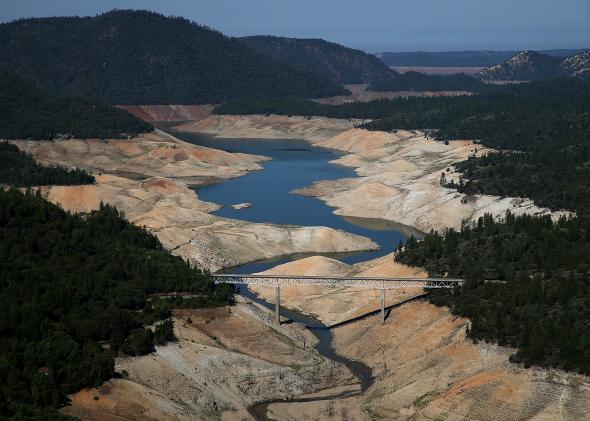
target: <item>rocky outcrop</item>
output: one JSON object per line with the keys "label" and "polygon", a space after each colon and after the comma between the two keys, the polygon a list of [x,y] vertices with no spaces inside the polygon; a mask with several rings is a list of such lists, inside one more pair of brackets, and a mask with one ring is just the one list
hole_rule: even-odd
{"label": "rocky outcrop", "polygon": [[561,67],[568,75],[581,78],[581,79],[590,80],[590,50],[585,50],[573,56],[565,58],[561,63]]}
{"label": "rocky outcrop", "polygon": [[562,58],[532,51],[523,51],[518,53],[509,59],[499,64],[487,68],[481,71],[478,75],[482,80],[497,81],[528,81],[545,79],[559,77],[576,77],[584,79],[590,79],[590,50],[585,50],[573,56]]}

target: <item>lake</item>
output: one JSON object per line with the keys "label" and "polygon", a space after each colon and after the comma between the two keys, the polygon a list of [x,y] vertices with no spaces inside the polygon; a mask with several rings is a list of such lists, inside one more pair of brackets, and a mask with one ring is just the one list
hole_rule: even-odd
{"label": "lake", "polygon": [[[312,146],[303,140],[283,139],[223,139],[201,134],[174,131],[166,129],[178,138],[193,144],[234,152],[246,153],[266,156],[273,159],[262,163],[264,170],[252,172],[242,177],[198,187],[197,192],[200,199],[224,206],[213,214],[225,217],[256,222],[268,222],[279,224],[310,226],[325,226],[369,237],[380,246],[380,250],[367,252],[327,254],[329,256],[350,264],[379,257],[391,252],[411,234],[419,238],[420,234],[417,230],[387,221],[373,219],[345,217],[335,215],[332,209],[319,199],[289,193],[295,189],[310,186],[315,181],[357,177],[353,169],[328,162],[342,156],[340,152]],[[231,272],[250,273],[265,270],[278,264],[304,256],[283,256],[272,260],[248,263],[237,268],[232,268]],[[230,206],[245,202],[251,203],[252,207],[241,209],[235,209]]]}

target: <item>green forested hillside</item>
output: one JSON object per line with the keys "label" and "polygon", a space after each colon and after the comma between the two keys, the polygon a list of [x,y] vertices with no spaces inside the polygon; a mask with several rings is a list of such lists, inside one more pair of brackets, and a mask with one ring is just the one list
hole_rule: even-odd
{"label": "green forested hillside", "polygon": [[325,78],[279,63],[252,50],[236,39],[229,38],[220,33],[182,18],[167,17],[147,11],[117,10],[94,17],[61,17],[20,20],[0,25],[0,70],[11,71],[44,87],[55,89],[61,93],[92,96],[111,104],[179,104],[212,103],[243,96],[284,96],[291,95],[314,97],[341,94],[345,92],[339,85]]}
{"label": "green forested hillside", "polygon": [[528,152],[524,154],[510,152],[466,161],[456,167],[466,172],[464,185],[457,186],[461,192],[527,196],[535,199],[539,204],[556,209],[562,208],[589,211],[588,190],[590,183],[589,165],[590,129],[590,83],[575,79],[557,79],[500,88],[477,95],[454,97],[414,98],[375,101],[367,103],[352,103],[335,106],[325,105],[302,99],[272,99],[228,101],[214,111],[221,114],[277,114],[316,115],[339,118],[358,118],[375,120],[361,126],[370,130],[426,129],[438,140],[474,139],[486,146],[503,150]]}
{"label": "green forested hillside", "polygon": [[250,36],[239,39],[249,47],[284,64],[327,77],[331,80],[341,84],[353,84],[370,83],[380,80],[390,78],[396,74],[377,58],[362,51],[349,48],[320,39],[303,39],[268,36]]}
{"label": "green forested hillside", "polygon": [[119,351],[133,356],[150,352],[154,344],[171,339],[169,323],[152,332],[144,326],[169,317],[169,300],[148,299],[150,294],[175,291],[191,291],[196,298],[178,301],[173,305],[198,307],[224,305],[232,301],[231,289],[225,286],[215,287],[207,274],[192,268],[180,258],[169,254],[154,236],[124,220],[116,209],[106,206],[84,217],[68,213],[34,194],[0,190],[0,330],[0,419],[59,419],[58,414],[52,411],[64,402],[66,395],[85,387],[97,386],[113,375],[114,357]]}
{"label": "green forested hillside", "polygon": [[125,111],[104,104],[90,98],[61,96],[46,90],[41,90],[32,84],[7,73],[0,73],[0,139],[37,139],[50,140],[58,136],[82,138],[124,138],[153,130],[153,127]]}
{"label": "green forested hillside", "polygon": [[550,78],[563,77],[575,77],[587,80],[590,80],[590,50],[579,50],[581,51],[564,58],[554,56],[533,51],[523,51],[516,54],[507,60],[481,71],[477,76],[485,80],[510,81],[542,80]]}
{"label": "green forested hillside", "polygon": [[7,142],[0,142],[0,184],[5,184],[17,187],[24,187],[50,185],[71,185],[90,184],[94,182],[94,177],[83,170],[77,169],[69,170],[65,168],[57,166],[46,167],[39,164],[28,154],[18,149],[18,147]]}
{"label": "green forested hillside", "polygon": [[470,159],[456,165],[463,174],[461,183],[447,185],[466,194],[482,193],[533,198],[539,205],[576,211],[577,217],[553,222],[547,217],[506,215],[504,223],[495,222],[488,214],[473,227],[466,226],[459,232],[430,233],[421,241],[410,240],[397,258],[402,263],[424,267],[431,275],[467,278],[466,285],[451,292],[433,291],[431,299],[435,304],[451,306],[453,313],[469,317],[473,321],[469,335],[475,340],[485,340],[518,348],[511,360],[529,365],[551,366],[590,374],[590,160],[590,84],[574,79],[560,79],[499,88],[491,92],[461,97],[413,98],[329,106],[303,100],[267,99],[260,101],[232,101],[218,108],[219,113],[263,113],[321,115],[332,117],[375,119],[362,127],[372,130],[425,129],[438,140],[474,139],[486,146],[506,150],[501,153]]}
{"label": "green forested hillside", "polygon": [[402,263],[423,267],[432,275],[464,278],[468,281],[465,286],[451,291],[432,291],[431,301],[439,305],[449,305],[453,313],[469,317],[472,322],[469,335],[476,340],[492,341],[519,349],[510,359],[528,365],[541,365],[573,370],[590,375],[590,220],[586,218],[562,219],[554,224],[549,217],[515,216],[507,213],[504,223],[496,223],[490,215],[481,218],[475,227],[463,227],[461,231],[448,230],[444,234],[430,233],[421,241],[410,240],[396,259]]}
{"label": "green forested hillside", "polygon": [[368,86],[366,90],[373,91],[455,91],[480,92],[493,90],[494,86],[485,84],[479,79],[463,74],[459,74],[446,76],[428,75],[418,72],[410,71],[385,80],[377,81]]}

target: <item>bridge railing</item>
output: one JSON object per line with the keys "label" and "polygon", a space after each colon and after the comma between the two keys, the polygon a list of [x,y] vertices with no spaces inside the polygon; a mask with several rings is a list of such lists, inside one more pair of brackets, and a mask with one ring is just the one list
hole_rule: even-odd
{"label": "bridge railing", "polygon": [[463,283],[464,279],[444,278],[399,278],[377,277],[352,277],[330,276],[276,275],[240,274],[213,274],[214,282],[218,284],[224,283],[269,286],[276,287],[298,285],[305,285],[335,287],[365,287],[377,289],[423,288],[431,289],[444,288],[453,288]]}

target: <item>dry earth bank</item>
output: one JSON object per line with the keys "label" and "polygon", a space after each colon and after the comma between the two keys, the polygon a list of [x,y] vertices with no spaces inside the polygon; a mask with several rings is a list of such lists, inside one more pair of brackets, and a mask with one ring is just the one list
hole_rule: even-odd
{"label": "dry earth bank", "polygon": [[214,107],[213,105],[122,105],[118,107],[129,112],[139,118],[149,123],[175,121],[196,121],[208,117]]}
{"label": "dry earth bank", "polygon": [[256,260],[297,253],[321,253],[355,251],[378,248],[375,243],[364,237],[325,227],[301,227],[247,222],[219,217],[208,213],[218,209],[217,205],[201,201],[187,185],[196,185],[214,179],[218,180],[240,176],[249,171],[261,169],[260,163],[265,157],[232,153],[192,145],[181,141],[163,132],[157,131],[129,140],[68,140],[49,142],[15,141],[17,145],[43,163],[85,168],[93,172],[97,180],[97,184],[81,186],[49,186],[41,189],[47,198],[68,210],[76,212],[87,212],[98,207],[101,201],[117,206],[131,222],[148,228],[157,235],[164,245],[174,253],[200,266],[214,271]]}
{"label": "dry earth bank", "polygon": [[[590,403],[590,381],[588,377],[556,370],[526,369],[509,363],[508,358],[514,350],[489,344],[474,344],[466,338],[467,319],[454,316],[445,308],[434,306],[424,301],[414,301],[392,310],[385,324],[381,324],[377,316],[333,329],[334,347],[340,354],[367,364],[373,371],[375,382],[362,396],[344,399],[274,404],[269,406],[269,413],[282,420],[313,419],[382,419],[493,420],[497,421],[530,419],[541,420],[563,419],[568,420],[584,419]],[[288,287],[281,290],[281,304],[318,315],[326,323],[378,308],[379,302],[376,293],[359,289],[307,287]],[[322,257],[310,258],[276,267],[268,272],[279,273],[328,275],[335,273],[345,275],[426,276],[418,271],[395,263],[393,254],[382,258],[351,266]],[[407,290],[396,292],[387,292],[389,303],[406,298],[417,291]],[[272,302],[272,291],[258,287],[259,293]]]}
{"label": "dry earth bank", "polygon": [[352,375],[345,367],[325,360],[312,347],[316,339],[308,330],[297,324],[276,326],[270,313],[259,305],[240,299],[237,306],[212,309],[174,311],[173,319],[178,342],[157,348],[155,353],[141,357],[116,359],[116,369],[124,378],[111,380],[98,388],[83,390],[71,396],[71,406],[64,408],[63,412],[88,420],[158,420],[251,419],[245,409],[250,403],[275,398],[288,398],[353,381]]}
{"label": "dry earth bank", "polygon": [[[314,117],[280,116],[276,115],[230,116],[214,115],[196,122],[192,122],[177,126],[178,130],[209,133],[226,138],[298,138],[308,140],[312,145],[342,151],[348,154],[333,162],[355,168],[360,177],[327,181],[318,181],[312,186],[295,191],[296,193],[317,197],[336,209],[336,215],[381,219],[397,222],[427,232],[433,229],[441,231],[448,227],[459,228],[463,222],[472,222],[486,213],[491,213],[497,218],[503,217],[508,209],[515,213],[545,214],[552,213],[547,209],[538,207],[530,199],[516,198],[502,198],[488,195],[466,196],[454,190],[441,187],[440,182],[441,173],[445,172],[448,180],[459,177],[452,168],[454,163],[465,160],[471,155],[484,153],[489,150],[469,141],[452,141],[448,145],[429,139],[421,132],[400,130],[395,133],[380,132],[354,128],[358,120],[343,120]],[[564,212],[552,212],[553,217],[560,215]]]}
{"label": "dry earth bank", "polygon": [[[546,370],[524,370],[507,363],[510,350],[493,346],[474,345],[464,337],[467,320],[450,315],[448,310],[416,301],[393,310],[385,326],[372,317],[334,330],[336,350],[344,355],[362,361],[373,369],[377,382],[363,395],[334,400],[272,404],[268,411],[279,419],[324,418],[364,419],[372,416],[390,419],[556,419],[582,419],[589,404],[590,389],[587,377]],[[547,213],[528,200],[491,197],[467,197],[439,186],[440,173],[475,151],[471,142],[452,142],[449,146],[426,139],[422,134],[403,131],[395,133],[370,132],[354,128],[355,121],[279,116],[210,116],[182,126],[182,130],[206,132],[225,137],[278,138],[303,138],[314,144],[350,153],[336,162],[355,167],[361,178],[322,182],[300,192],[322,198],[341,215],[380,218],[412,225],[424,231],[459,225],[490,211],[499,218],[508,208],[515,212]],[[233,321],[215,322],[221,314],[191,315],[192,325],[177,313],[176,329],[181,342],[159,349],[154,355],[116,362],[119,370],[127,370],[129,378],[113,380],[97,391],[83,391],[73,397],[74,405],[90,419],[193,419],[207,412],[217,417],[223,408],[242,408],[242,412],[224,412],[226,419],[246,416],[243,407],[254,400],[297,396],[315,391],[309,376],[319,376],[323,385],[337,386],[350,381],[350,374],[278,368],[271,358],[262,354],[258,345],[265,336],[257,330],[242,340],[227,332]],[[122,175],[121,163],[103,165],[99,153],[95,158],[108,175],[99,176],[98,185],[47,189],[48,197],[74,209],[86,209],[97,205],[96,197],[109,198],[120,206],[136,224],[147,225],[177,254],[188,256],[201,265],[218,267],[241,263],[234,257],[245,255],[243,263],[258,256],[269,257],[287,249],[334,249],[334,244],[356,247],[365,240],[338,231],[318,228],[290,228],[228,220],[207,214],[215,205],[200,202],[185,183],[193,175],[185,173],[179,181],[157,171],[174,170],[175,162],[146,174]],[[378,294],[360,289],[295,287],[282,290],[283,305],[316,315],[326,323],[337,322],[378,307]],[[392,254],[373,261],[351,266],[327,258],[315,257],[275,268],[272,272],[335,275],[421,276],[420,272],[394,263]],[[29,150],[43,162],[66,163],[70,152],[46,152],[31,145]],[[308,358],[301,350],[289,354],[282,345],[271,345],[287,362]],[[415,291],[387,293],[388,304],[408,298]],[[230,255],[212,255],[211,250],[230,250]],[[274,291],[257,290],[264,296],[274,297]],[[145,161],[161,164],[162,158],[151,160],[151,151]],[[272,386],[268,389],[258,384],[258,377]],[[242,388],[246,379],[253,391]],[[246,165],[259,165],[256,157]],[[180,141],[160,134],[174,144]],[[277,377],[286,383],[273,382]]]}

